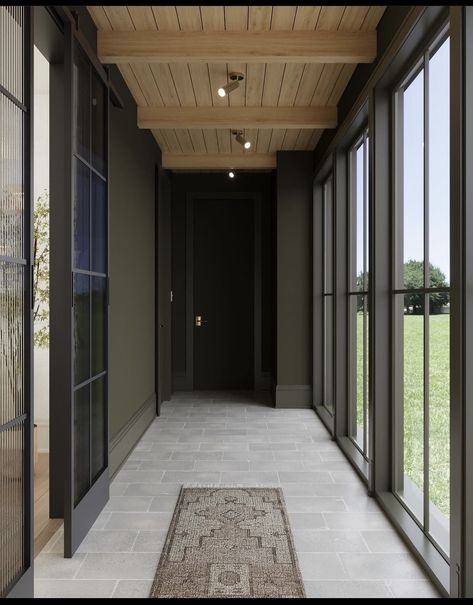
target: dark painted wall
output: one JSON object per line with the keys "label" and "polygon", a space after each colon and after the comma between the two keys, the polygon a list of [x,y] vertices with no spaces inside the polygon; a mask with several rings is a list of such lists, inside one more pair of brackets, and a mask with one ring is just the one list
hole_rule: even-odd
{"label": "dark painted wall", "polygon": [[133,415],[155,392],[155,206],[156,202],[155,181],[155,171],[160,162],[160,150],[151,134],[137,129],[136,118],[136,105],[119,73],[114,69],[112,79],[125,104],[124,109],[111,108],[110,121],[110,435],[112,439],[127,423]]}
{"label": "dark painted wall", "polygon": [[273,212],[275,204],[274,174],[270,172],[262,173],[238,173],[236,179],[231,181],[225,173],[173,173],[172,178],[172,288],[173,292],[172,315],[172,368],[173,376],[185,373],[186,369],[186,199],[187,193],[222,193],[229,192],[260,193],[262,202],[262,243],[261,247],[262,259],[262,371],[273,377],[274,317],[274,303],[273,220]]}
{"label": "dark painted wall", "polygon": [[313,153],[302,151],[282,151],[277,153],[277,318],[276,405],[302,407],[311,407],[312,403],[312,216],[313,190]]}

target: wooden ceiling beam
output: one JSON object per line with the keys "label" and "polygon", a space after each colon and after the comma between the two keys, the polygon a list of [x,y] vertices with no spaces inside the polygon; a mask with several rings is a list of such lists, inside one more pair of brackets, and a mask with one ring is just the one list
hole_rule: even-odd
{"label": "wooden ceiling beam", "polygon": [[162,157],[162,166],[166,169],[202,170],[209,169],[221,169],[225,170],[234,169],[276,169],[276,153],[259,153],[249,152],[236,154],[234,153],[210,153],[206,154],[192,153],[187,154],[181,153],[163,152]]}
{"label": "wooden ceiling beam", "polygon": [[337,124],[337,107],[221,107],[138,107],[138,127],[144,129],[185,129],[218,128],[243,129],[247,128],[292,129],[316,129],[335,128]]}
{"label": "wooden ceiling beam", "polygon": [[189,63],[369,63],[376,59],[377,46],[376,31],[359,31],[355,32],[314,30],[310,31],[176,31],[112,31],[98,30],[98,56],[103,63],[136,63],[140,62]]}

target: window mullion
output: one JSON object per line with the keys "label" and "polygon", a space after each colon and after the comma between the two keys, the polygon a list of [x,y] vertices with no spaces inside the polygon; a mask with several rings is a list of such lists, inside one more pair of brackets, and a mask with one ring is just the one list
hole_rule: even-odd
{"label": "window mullion", "polygon": [[[424,444],[423,472],[424,478],[424,507],[423,511],[424,521],[424,531],[429,532],[429,516],[430,500],[429,477],[429,363],[429,326],[430,304],[430,295],[426,292],[424,296],[424,362],[423,366],[424,378],[424,432],[423,436]],[[424,122],[423,126],[424,130],[424,173],[423,177],[424,181],[424,233],[424,288],[428,288],[430,284],[429,241],[429,55],[427,50],[424,56]]]}

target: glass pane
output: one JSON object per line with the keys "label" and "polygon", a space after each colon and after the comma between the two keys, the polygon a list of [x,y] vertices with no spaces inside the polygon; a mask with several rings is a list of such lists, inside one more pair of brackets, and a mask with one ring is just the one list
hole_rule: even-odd
{"label": "glass pane", "polygon": [[90,446],[90,385],[86,385],[74,393],[74,497],[75,506],[87,492],[90,486],[90,454],[89,450]]}
{"label": "glass pane", "polygon": [[364,439],[365,398],[365,348],[364,335],[365,325],[364,302],[365,297],[360,295],[356,297],[357,305],[357,315],[356,319],[357,329],[357,339],[356,358],[357,362],[356,373],[356,380],[357,384],[356,395],[356,414],[357,422],[356,441],[364,451],[365,446]]}
{"label": "glass pane", "polygon": [[90,113],[90,68],[88,60],[80,49],[76,46],[74,50],[73,77],[73,87],[74,92],[73,99],[73,143],[75,151],[87,161],[90,162],[90,122],[91,118]]}
{"label": "glass pane", "polygon": [[355,191],[356,237],[355,253],[356,279],[356,290],[361,291],[365,290],[364,275],[365,271],[364,264],[364,146],[362,143],[355,153],[355,178],[356,180]]}
{"label": "glass pane", "polygon": [[107,271],[107,184],[95,174],[92,177],[92,185],[93,189],[92,194],[92,271],[105,274]]}
{"label": "glass pane", "polygon": [[365,173],[364,177],[365,181],[365,187],[366,191],[365,196],[364,222],[365,242],[365,290],[369,290],[369,248],[370,244],[369,231],[369,212],[370,204],[369,206],[370,186],[369,159],[369,137],[367,136],[365,140]]}
{"label": "glass pane", "polygon": [[430,512],[430,532],[448,555],[449,549],[450,484],[450,318],[449,293],[430,294],[429,341],[429,480]]}
{"label": "glass pane", "polygon": [[0,432],[0,532],[2,548],[0,555],[1,572],[0,577],[0,596],[5,598],[13,583],[23,571],[25,563],[29,560],[29,549],[25,549],[27,533],[28,513],[29,505],[25,497],[25,493],[29,493],[30,488],[25,473],[25,454],[29,431],[24,420],[18,424],[10,427]]}
{"label": "glass pane", "polygon": [[0,93],[0,157],[1,161],[0,180],[0,256],[18,258],[23,258],[24,203],[23,172],[23,112],[18,108],[5,96]]}
{"label": "glass pane", "polygon": [[401,422],[399,434],[401,449],[397,458],[401,460],[398,490],[408,506],[421,521],[423,521],[424,456],[424,314],[423,293],[396,296],[396,315],[398,322],[396,333],[399,348],[397,352],[398,367],[396,373],[399,377],[401,390],[399,400],[400,408],[398,417]]}
{"label": "glass pane", "polygon": [[423,269],[424,255],[424,132],[423,124],[424,116],[424,71],[421,70],[404,92],[403,97],[403,179],[403,271],[399,271],[403,278],[404,288],[415,288],[424,287],[424,273]]}
{"label": "glass pane", "polygon": [[324,391],[323,395],[324,399],[323,403],[329,410],[333,411],[333,296],[324,296],[324,316],[325,320],[324,325]]}
{"label": "glass pane", "polygon": [[24,50],[25,14],[25,6],[0,6],[0,59],[0,84],[20,102],[24,101]]}
{"label": "glass pane", "polygon": [[450,239],[449,234],[450,204],[450,106],[449,39],[447,39],[429,61],[429,235],[430,287],[444,287],[450,283]]}
{"label": "glass pane", "polygon": [[74,251],[74,268],[85,270],[89,270],[90,264],[90,170],[80,161],[74,158],[74,217],[73,221]]}
{"label": "glass pane", "polygon": [[92,127],[92,164],[96,170],[105,176],[106,172],[106,131],[106,118],[107,90],[98,76],[92,70],[92,97],[91,101]]}
{"label": "glass pane", "polygon": [[92,401],[91,405],[92,419],[92,438],[91,445],[92,481],[94,481],[106,466],[106,451],[107,447],[106,426],[106,377],[95,380],[92,384]]}
{"label": "glass pane", "polygon": [[332,274],[333,270],[333,213],[332,186],[332,180],[331,178],[326,181],[324,188],[324,293],[331,293],[333,286],[333,278]]}
{"label": "glass pane", "polygon": [[99,374],[106,369],[106,356],[105,358],[106,349],[106,278],[93,277],[92,280],[92,376]]}
{"label": "glass pane", "polygon": [[24,386],[24,363],[25,359],[24,344],[24,266],[0,261],[0,426],[25,413]]}
{"label": "glass pane", "polygon": [[73,317],[74,339],[74,384],[77,385],[90,378],[90,279],[88,275],[78,274],[74,274],[74,300]]}

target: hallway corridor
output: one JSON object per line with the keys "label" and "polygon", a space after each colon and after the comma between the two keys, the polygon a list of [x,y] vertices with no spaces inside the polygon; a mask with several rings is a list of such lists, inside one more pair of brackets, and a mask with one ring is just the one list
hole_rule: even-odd
{"label": "hallway corridor", "polygon": [[266,402],[239,394],[194,392],[177,394],[162,407],[161,414],[147,430],[112,483],[110,501],[74,557],[70,560],[62,558],[63,538],[60,529],[35,561],[35,597],[148,597],[150,588],[180,488],[182,484],[204,484],[277,485],[282,487],[288,511],[307,597],[434,597],[438,594],[374,501],[366,495],[365,487],[313,411],[308,409],[274,409]]}

